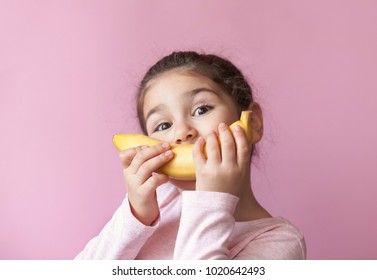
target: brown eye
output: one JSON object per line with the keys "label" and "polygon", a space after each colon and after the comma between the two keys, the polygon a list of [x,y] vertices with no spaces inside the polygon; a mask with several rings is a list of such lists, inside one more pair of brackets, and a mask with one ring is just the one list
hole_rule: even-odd
{"label": "brown eye", "polygon": [[199,116],[204,114],[213,109],[213,107],[208,105],[203,105],[205,106],[201,106],[196,109],[195,110],[193,114],[193,116]]}
{"label": "brown eye", "polygon": [[156,132],[157,131],[162,131],[170,128],[171,126],[171,124],[167,122],[163,122],[165,123],[160,123],[155,129],[154,131]]}

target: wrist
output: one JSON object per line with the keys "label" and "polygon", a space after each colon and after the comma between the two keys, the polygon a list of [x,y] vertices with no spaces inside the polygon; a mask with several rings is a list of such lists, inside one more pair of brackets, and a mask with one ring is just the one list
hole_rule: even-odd
{"label": "wrist", "polygon": [[157,215],[152,213],[148,213],[147,211],[138,211],[137,208],[134,207],[130,201],[131,200],[128,200],[130,211],[134,218],[138,220],[141,223],[146,226],[151,226],[154,224],[155,224],[159,217],[159,212]]}
{"label": "wrist", "polygon": [[234,195],[225,192],[211,191],[201,191],[198,190],[194,191],[182,191],[182,209],[186,208],[189,211],[195,211],[195,209],[211,209],[214,211],[228,211],[233,213],[240,199],[240,198]]}

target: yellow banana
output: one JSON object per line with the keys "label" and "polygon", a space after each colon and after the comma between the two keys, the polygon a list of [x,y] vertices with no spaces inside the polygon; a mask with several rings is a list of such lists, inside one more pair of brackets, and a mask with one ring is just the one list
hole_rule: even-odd
{"label": "yellow banana", "polygon": [[[195,180],[195,166],[192,155],[193,144],[173,144],[171,146],[175,157],[158,169],[157,172],[168,175],[169,177],[182,180]],[[143,145],[153,146],[163,142],[141,134],[116,134],[113,138],[113,143],[119,151]],[[241,116],[239,120],[230,125],[230,130],[233,132],[235,126],[240,125],[244,130],[250,144],[252,141],[252,133],[250,123],[252,111],[242,111]]]}

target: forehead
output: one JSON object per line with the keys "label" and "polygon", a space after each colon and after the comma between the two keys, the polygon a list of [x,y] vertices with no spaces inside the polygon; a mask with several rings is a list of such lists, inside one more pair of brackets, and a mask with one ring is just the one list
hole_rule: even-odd
{"label": "forehead", "polygon": [[146,93],[150,91],[154,91],[155,92],[162,89],[177,88],[181,88],[192,87],[196,85],[207,85],[218,89],[218,85],[209,78],[205,76],[192,71],[184,70],[172,70],[167,72],[166,72],[153,79],[148,83]]}
{"label": "forehead", "polygon": [[203,88],[203,87],[211,89],[219,94],[223,94],[219,86],[214,82],[210,79],[202,75],[196,73],[184,71],[170,71],[163,74],[150,81],[146,89],[144,96],[144,106],[151,105],[150,103],[160,102],[169,99],[181,98],[183,96],[187,93],[197,88]]}

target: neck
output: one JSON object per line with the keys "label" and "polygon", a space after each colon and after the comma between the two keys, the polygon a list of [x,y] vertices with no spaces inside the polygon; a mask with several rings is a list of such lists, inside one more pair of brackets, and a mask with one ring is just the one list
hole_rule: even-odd
{"label": "neck", "polygon": [[250,184],[249,187],[244,189],[243,193],[240,195],[240,199],[236,208],[234,215],[235,220],[238,221],[248,221],[260,219],[265,218],[270,218],[271,216],[259,203],[256,199],[253,193]]}
{"label": "neck", "polygon": [[[234,217],[236,221],[248,221],[272,217],[259,203],[256,199],[253,193],[250,185],[243,187],[243,191],[240,195],[240,199],[234,213]],[[180,180],[170,179],[170,182],[177,187],[178,191],[180,192],[188,190],[195,190],[195,181],[184,181]]]}

